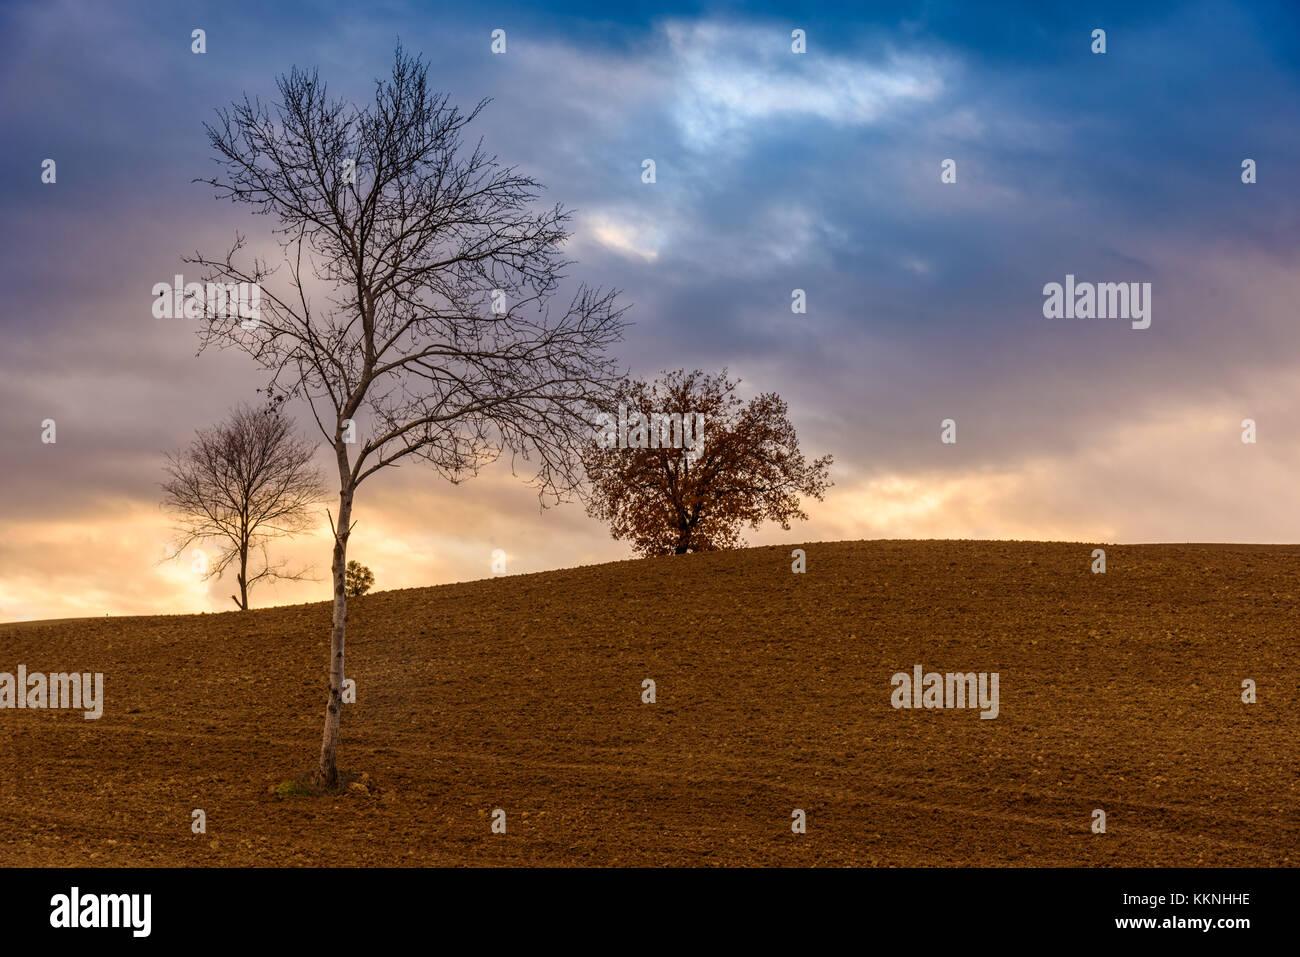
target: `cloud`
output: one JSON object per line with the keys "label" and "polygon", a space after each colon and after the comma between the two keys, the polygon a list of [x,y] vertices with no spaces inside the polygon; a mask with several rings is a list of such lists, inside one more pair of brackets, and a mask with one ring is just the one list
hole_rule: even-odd
{"label": "cloud", "polygon": [[597,211],[584,216],[580,234],[584,240],[589,238],[621,255],[651,263],[657,260],[665,240],[664,227],[646,221],[639,213],[616,213],[612,211]]}
{"label": "cloud", "polygon": [[812,48],[808,53],[793,54],[789,34],[777,26],[673,20],[663,26],[673,58],[670,67],[678,78],[676,99],[672,111],[690,147],[709,150],[729,136],[788,118],[814,118],[836,126],[860,126],[872,124],[907,106],[935,100],[944,90],[939,64],[925,57],[893,55],[880,63],[842,56]]}

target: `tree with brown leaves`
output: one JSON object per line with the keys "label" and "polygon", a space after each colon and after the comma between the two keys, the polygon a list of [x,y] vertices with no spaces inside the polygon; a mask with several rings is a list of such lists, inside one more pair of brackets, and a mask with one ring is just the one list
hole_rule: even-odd
{"label": "tree with brown leaves", "polygon": [[739,533],[744,524],[756,529],[763,520],[775,521],[788,530],[791,519],[808,519],[800,507],[800,495],[821,500],[829,483],[830,454],[807,464],[803,456],[784,401],[775,393],[760,394],[745,405],[734,393],[739,382],[728,380],[725,370],[717,376],[679,370],[665,373],[658,381],[624,380],[612,397],[601,403],[597,437],[586,446],[584,462],[591,488],[587,513],[610,524],[612,537],[629,541],[637,552],[646,556],[717,550],[744,545]]}
{"label": "tree with brown leaves", "polygon": [[[249,590],[261,580],[303,580],[307,572],[287,572],[284,563],[272,564],[267,546],[269,540],[305,530],[315,523],[311,508],[325,495],[320,474],[312,464],[313,446],[295,436],[291,423],[273,408],[254,409],[242,404],[222,424],[198,431],[194,442],[182,452],[167,454],[163,505],[179,516],[180,528],[172,559],[200,541],[217,541],[220,548],[216,561],[207,564],[203,579],[221,576],[230,565],[236,566],[239,594],[231,597],[242,611],[249,609]],[[250,557],[255,551],[261,554],[261,570],[250,575]]]}

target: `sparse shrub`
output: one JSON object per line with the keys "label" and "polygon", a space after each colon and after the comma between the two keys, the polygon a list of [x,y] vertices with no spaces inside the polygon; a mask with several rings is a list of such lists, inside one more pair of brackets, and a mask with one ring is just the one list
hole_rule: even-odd
{"label": "sparse shrub", "polygon": [[376,792],[368,773],[358,774],[339,768],[339,780],[335,786],[325,787],[318,782],[314,771],[306,771],[289,780],[285,780],[269,790],[280,800],[287,800],[299,798],[317,798],[329,795],[337,795],[342,793],[366,796]]}
{"label": "sparse shrub", "polygon": [[355,598],[365,594],[374,583],[374,576],[370,569],[354,560],[349,560],[346,567],[346,595],[350,598]]}
{"label": "sparse shrub", "polygon": [[298,780],[285,780],[275,790],[275,794],[281,799],[318,796],[320,791],[309,783]]}

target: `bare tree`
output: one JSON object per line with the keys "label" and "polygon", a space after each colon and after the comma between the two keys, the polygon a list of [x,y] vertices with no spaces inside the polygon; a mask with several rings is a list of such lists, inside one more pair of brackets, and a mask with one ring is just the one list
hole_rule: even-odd
{"label": "bare tree", "polygon": [[608,430],[585,448],[585,463],[592,490],[587,513],[609,523],[613,537],[629,540],[637,551],[646,556],[717,550],[743,544],[739,532],[746,523],[754,529],[767,519],[788,530],[791,519],[808,519],[800,506],[801,494],[821,500],[830,483],[831,455],[806,462],[784,401],[775,393],[763,393],[745,404],[733,394],[739,381],[728,380],[725,370],[718,376],[680,370],[666,373],[657,381],[626,380],[601,407]]}
{"label": "bare tree", "polygon": [[[541,185],[460,138],[487,101],[465,114],[428,88],[425,64],[398,46],[390,77],[377,81],[373,102],[355,106],[331,98],[316,72],[293,69],[278,80],[278,102],[269,107],[245,96],[205,126],[222,173],[204,181],[224,197],[277,220],[278,265],[246,253],[242,236],[222,258],[194,257],[209,282],[257,282],[262,288],[261,315],[255,323],[208,314],[202,343],[243,348],[269,371],[271,392],[305,398],[336,457],[339,487],[332,562],[334,590],[327,705],[317,776],[323,786],[336,787],[347,603],[345,574],[355,492],[366,477],[406,459],[422,459],[451,482],[460,482],[508,450],[512,459],[535,460],[540,503],[564,499],[583,479],[577,448],[589,431],[587,408],[615,381],[614,363],[603,354],[626,327],[614,292],[579,287],[558,316],[549,307],[567,264],[560,254],[569,216],[560,206],[533,210]],[[283,268],[286,281],[272,289],[272,278]]]}
{"label": "bare tree", "polygon": [[[325,496],[320,474],[312,464],[314,446],[294,436],[291,423],[274,408],[254,409],[241,404],[223,424],[197,432],[195,441],[180,453],[168,453],[164,468],[170,478],[162,484],[164,506],[177,514],[181,525],[172,559],[200,541],[219,541],[219,557],[207,566],[204,579],[222,575],[232,564],[236,565],[239,594],[231,597],[242,611],[249,609],[248,594],[254,584],[263,580],[302,580],[308,572],[288,572],[284,563],[271,563],[267,541],[304,530],[314,524],[310,508]],[[261,553],[261,570],[250,576],[249,557],[255,551]]]}

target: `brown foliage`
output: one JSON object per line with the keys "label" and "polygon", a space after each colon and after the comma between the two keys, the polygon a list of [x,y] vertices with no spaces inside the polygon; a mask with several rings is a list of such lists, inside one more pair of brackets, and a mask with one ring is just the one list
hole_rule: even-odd
{"label": "brown foliage", "polygon": [[[625,404],[629,420],[638,411],[649,420],[651,413],[703,414],[702,440],[688,451],[683,448],[617,448],[593,439],[583,458],[592,490],[587,513],[609,523],[613,537],[630,541],[636,551],[645,556],[717,550],[741,545],[740,531],[744,524],[754,528],[767,519],[788,530],[791,519],[807,520],[800,506],[800,495],[822,499],[829,483],[830,454],[808,464],[800,451],[794,427],[788,419],[786,403],[775,393],[763,393],[744,405],[734,394],[738,381],[727,380],[726,369],[718,376],[680,370],[665,373],[658,381],[624,380],[611,400],[598,405],[602,413],[617,417],[619,404]],[[690,445],[690,429],[684,429],[683,444]]]}

